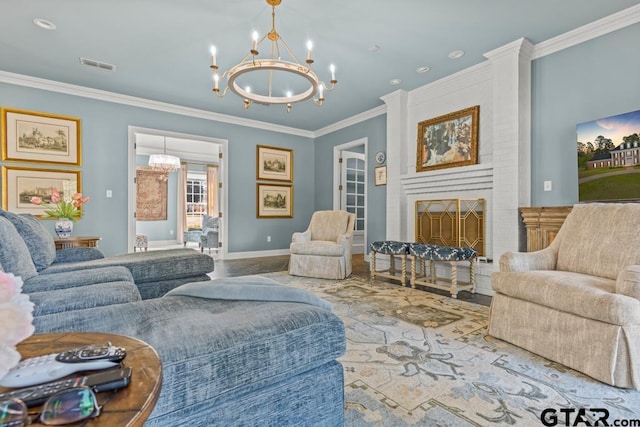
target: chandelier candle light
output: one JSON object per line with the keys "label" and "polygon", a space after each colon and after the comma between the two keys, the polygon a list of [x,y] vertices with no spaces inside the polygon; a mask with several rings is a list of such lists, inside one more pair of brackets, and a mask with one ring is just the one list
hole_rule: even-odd
{"label": "chandelier candle light", "polygon": [[[321,106],[324,101],[324,91],[329,91],[334,89],[337,82],[335,75],[335,65],[330,65],[331,78],[329,86],[321,81],[311,67],[314,61],[312,57],[312,41],[307,41],[307,56],[305,64],[301,63],[275,28],[275,7],[281,4],[281,0],[265,0],[272,8],[272,29],[260,39],[258,33],[254,31],[251,48],[241,61],[223,74],[219,75],[216,55],[217,51],[215,46],[211,47],[212,63],[210,67],[213,73],[214,86],[213,91],[219,99],[224,97],[229,89],[244,99],[244,106],[247,110],[253,102],[266,105],[275,104],[285,104],[288,113],[291,109],[293,103],[301,102],[313,98],[316,105]],[[291,74],[306,79],[309,85],[307,89],[294,94],[291,90],[278,90],[279,94],[274,94],[274,72],[280,75]],[[266,94],[254,93],[249,86],[243,88],[236,80],[241,76],[258,71],[268,71],[268,83]],[[270,57],[264,59],[258,58],[260,45],[267,39],[271,42]],[[227,78],[227,87],[220,93],[219,83],[221,78]],[[290,62],[281,58],[281,45],[291,58]]]}

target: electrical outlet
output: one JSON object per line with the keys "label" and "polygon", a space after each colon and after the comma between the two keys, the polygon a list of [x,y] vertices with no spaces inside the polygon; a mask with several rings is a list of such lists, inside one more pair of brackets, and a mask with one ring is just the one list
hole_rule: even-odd
{"label": "electrical outlet", "polygon": [[106,190],[106,196],[107,198],[111,198],[112,196],[112,190]]}
{"label": "electrical outlet", "polygon": [[552,191],[552,181],[544,181],[544,191],[547,192]]}
{"label": "electrical outlet", "polygon": [[271,242],[271,236],[267,236],[267,242]]}

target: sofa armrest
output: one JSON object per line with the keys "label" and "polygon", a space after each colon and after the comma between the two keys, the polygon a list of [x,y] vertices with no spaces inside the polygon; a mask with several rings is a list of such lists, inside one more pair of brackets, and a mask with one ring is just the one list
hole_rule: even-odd
{"label": "sofa armrest", "polygon": [[640,300],[640,265],[632,265],[627,267],[618,274],[616,282],[616,293],[628,296]]}
{"label": "sofa armrest", "polygon": [[522,252],[506,252],[500,257],[499,262],[500,271],[507,272],[514,272],[538,270],[554,270],[556,266],[557,256],[557,252],[549,247],[538,251],[524,253]]}
{"label": "sofa armrest", "polygon": [[301,242],[310,241],[311,239],[311,234],[310,230],[308,230],[304,232],[297,232],[293,233],[292,240],[292,242]]}
{"label": "sofa armrest", "polygon": [[79,248],[67,248],[61,249],[56,251],[56,257],[53,263],[78,262],[88,261],[105,258],[104,254],[97,248],[85,247]]}

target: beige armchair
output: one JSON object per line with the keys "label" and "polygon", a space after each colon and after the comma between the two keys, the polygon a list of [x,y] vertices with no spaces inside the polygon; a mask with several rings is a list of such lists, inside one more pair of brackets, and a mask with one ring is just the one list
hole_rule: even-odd
{"label": "beige armchair", "polygon": [[529,253],[504,253],[500,259],[500,271],[492,274],[493,295],[490,318],[489,334],[586,374],[605,383],[619,387],[640,389],[640,204],[589,203],[574,206],[551,245],[543,250]]}
{"label": "beige armchair", "polygon": [[344,211],[336,210],[334,211],[318,211],[313,214],[308,229],[304,232],[297,232],[293,234],[292,241],[290,248],[289,274],[299,276],[333,279],[343,279],[349,276],[352,271],[351,257],[352,253],[352,239],[355,221],[355,215]]}

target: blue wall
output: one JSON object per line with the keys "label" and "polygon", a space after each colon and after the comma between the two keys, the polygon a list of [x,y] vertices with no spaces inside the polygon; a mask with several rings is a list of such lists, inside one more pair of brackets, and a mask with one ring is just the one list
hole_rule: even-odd
{"label": "blue wall", "polygon": [[[576,142],[576,124],[640,109],[640,56],[637,51],[640,38],[640,24],[636,24],[533,61],[532,73],[532,206],[549,206],[570,205],[578,202],[578,188]],[[546,179],[553,181],[553,192],[543,192],[543,183]]]}
{"label": "blue wall", "polygon": [[375,153],[379,151],[386,151],[386,114],[384,114],[315,139],[315,152],[314,156],[316,165],[315,174],[315,206],[317,210],[333,209],[333,147],[364,138],[368,138],[367,156],[367,217],[368,221],[367,230],[367,249],[370,242],[385,239],[386,231],[386,186],[374,186],[374,168],[379,165],[375,163]]}
{"label": "blue wall", "polygon": [[[82,118],[82,191],[92,199],[83,207],[85,216],[74,226],[74,235],[101,235],[100,248],[108,255],[127,252],[127,177],[128,125],[229,140],[227,160],[230,181],[225,184],[229,194],[229,205],[224,213],[228,226],[228,252],[240,252],[289,248],[292,232],[305,230],[314,207],[314,185],[313,140],[308,138],[141,108],[30,88],[0,83],[0,105],[12,108],[52,113]],[[256,147],[257,143],[294,149],[294,219],[256,219]],[[107,188],[113,191],[113,198],[105,198]],[[46,221],[47,226],[53,231],[53,221]],[[267,234],[273,237],[271,243],[266,241]]]}

